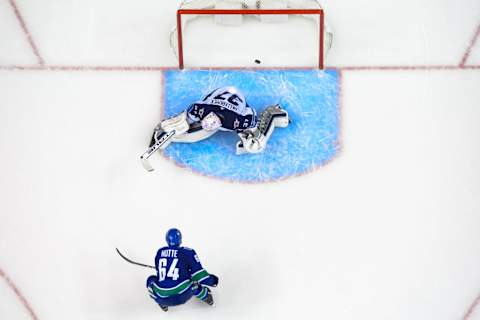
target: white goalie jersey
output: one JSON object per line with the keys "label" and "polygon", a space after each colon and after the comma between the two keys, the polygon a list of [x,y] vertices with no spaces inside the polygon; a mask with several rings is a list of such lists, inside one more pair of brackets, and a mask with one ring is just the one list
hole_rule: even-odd
{"label": "white goalie jersey", "polygon": [[209,123],[215,122],[217,124],[213,128],[228,131],[235,131],[239,132],[256,126],[256,113],[254,109],[249,106],[243,94],[237,88],[231,87],[223,87],[216,89],[208,94],[201,100],[196,102],[189,107],[187,112],[190,119],[201,122],[204,129],[208,130],[212,130],[212,126],[208,126],[204,123],[204,119],[209,119]]}

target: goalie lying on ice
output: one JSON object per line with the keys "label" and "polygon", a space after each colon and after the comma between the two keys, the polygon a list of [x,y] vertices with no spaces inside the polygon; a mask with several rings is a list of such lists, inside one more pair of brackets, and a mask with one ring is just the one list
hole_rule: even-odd
{"label": "goalie lying on ice", "polygon": [[250,107],[242,93],[234,87],[222,87],[211,92],[201,100],[194,103],[186,110],[177,115],[162,121],[156,126],[148,149],[141,157],[142,163],[146,170],[153,171],[152,167],[148,161],[149,157],[159,149],[164,149],[172,142],[192,143],[206,139],[211,136],[219,130],[236,132],[241,140],[237,142],[236,149],[237,154],[262,152],[265,148],[269,138],[275,127],[287,127],[290,121],[287,112],[278,105],[268,106],[258,117],[254,109]]}

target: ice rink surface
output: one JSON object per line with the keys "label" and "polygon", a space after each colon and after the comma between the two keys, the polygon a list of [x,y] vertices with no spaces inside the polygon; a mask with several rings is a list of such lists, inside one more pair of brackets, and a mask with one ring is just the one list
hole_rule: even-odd
{"label": "ice rink surface", "polygon": [[[235,150],[238,136],[229,132],[220,132],[206,140],[193,144],[179,143],[171,145],[162,154],[182,167],[187,167],[200,174],[234,182],[253,183],[278,181],[305,174],[329,162],[337,155],[339,148],[339,73],[335,70],[268,70],[166,70],[164,79],[165,85],[164,116],[171,117],[181,112],[188,106],[214,90],[227,84],[236,87],[244,95],[247,102],[259,115],[265,107],[277,104],[287,111],[290,124],[285,128],[277,128],[270,138],[264,153],[237,155]],[[200,87],[204,92],[198,92]]]}
{"label": "ice rink surface", "polygon": [[[324,1],[324,11],[336,38],[325,66],[340,73],[341,152],[333,161],[303,176],[268,184],[231,183],[201,176],[158,156],[153,160],[156,171],[147,174],[138,161],[149,142],[151,131],[163,112],[163,68],[177,65],[167,40],[175,19],[176,1],[67,1],[0,0],[0,219],[0,319],[198,319],[388,319],[480,320],[480,4],[479,0],[449,1]],[[117,246],[133,259],[152,264],[156,249],[164,244],[164,232],[173,225],[183,230],[185,245],[195,248],[207,270],[220,276],[220,286],[213,291],[217,306],[210,308],[195,300],[164,314],[149,298],[144,286],[149,270],[127,264],[114,253]],[[193,48],[202,31],[191,31],[190,54],[201,61],[202,50]],[[265,66],[277,55],[262,51],[260,59]],[[221,63],[235,63],[235,54],[226,55]],[[254,47],[263,40],[244,37]]]}

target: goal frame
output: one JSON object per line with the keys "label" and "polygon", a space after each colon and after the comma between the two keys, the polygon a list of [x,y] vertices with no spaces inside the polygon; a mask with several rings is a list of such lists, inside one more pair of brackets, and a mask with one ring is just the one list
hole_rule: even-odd
{"label": "goal frame", "polygon": [[324,32],[325,28],[324,23],[324,13],[323,9],[177,9],[177,25],[178,53],[179,69],[184,69],[183,42],[182,17],[184,15],[290,15],[319,15],[319,42],[318,65],[318,69],[324,69]]}

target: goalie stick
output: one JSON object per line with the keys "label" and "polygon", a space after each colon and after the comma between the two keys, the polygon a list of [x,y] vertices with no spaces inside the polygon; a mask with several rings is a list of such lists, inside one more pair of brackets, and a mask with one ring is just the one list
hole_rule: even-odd
{"label": "goalie stick", "polygon": [[140,157],[142,164],[145,169],[150,172],[154,170],[149,161],[148,160],[149,157],[159,149],[165,143],[176,134],[175,130],[172,131],[164,134],[163,134],[159,140],[149,147],[145,153]]}
{"label": "goalie stick", "polygon": [[137,265],[154,269],[156,269],[155,266],[139,263],[131,260],[125,256],[120,252],[118,248],[116,248],[117,253],[125,260],[130,263],[133,264]]}

